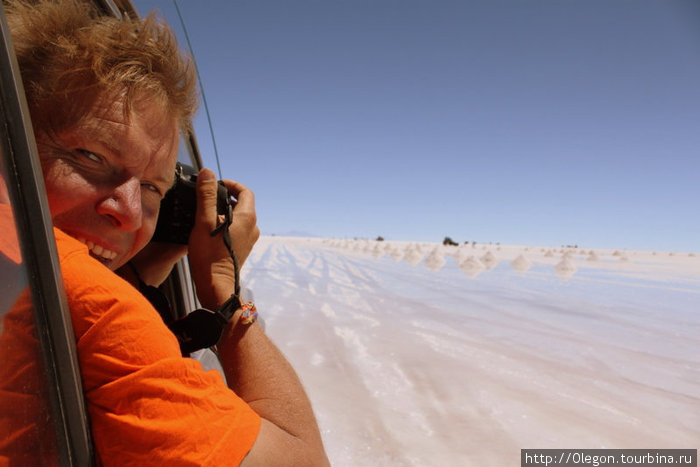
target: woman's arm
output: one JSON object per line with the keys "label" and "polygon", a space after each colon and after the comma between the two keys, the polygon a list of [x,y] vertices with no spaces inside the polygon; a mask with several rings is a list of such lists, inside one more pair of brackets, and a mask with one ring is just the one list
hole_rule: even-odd
{"label": "woman's arm", "polygon": [[[327,466],[328,462],[310,402],[294,369],[256,323],[245,325],[239,322],[242,311],[238,310],[234,315],[219,344],[219,355],[230,387],[260,415],[263,420],[258,438],[242,465],[247,466]],[[231,296],[235,285],[233,262],[220,234],[213,238],[209,234],[217,227],[216,200],[217,182],[213,172],[205,169],[199,174],[197,182],[197,215],[189,246],[190,264],[199,299],[208,309],[217,309]],[[234,222],[230,229],[234,251],[246,258],[252,247],[251,239],[259,236],[255,218],[254,194],[241,184],[225,180],[226,187],[237,200],[234,212]]]}

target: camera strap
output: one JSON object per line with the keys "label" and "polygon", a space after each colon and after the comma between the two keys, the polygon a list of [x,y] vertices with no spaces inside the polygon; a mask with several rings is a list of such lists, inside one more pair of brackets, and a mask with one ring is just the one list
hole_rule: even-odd
{"label": "camera strap", "polygon": [[214,347],[220,339],[224,329],[236,311],[241,308],[240,293],[240,270],[238,260],[233,249],[229,229],[232,223],[233,207],[228,197],[224,214],[224,221],[217,226],[209,235],[215,237],[222,233],[223,241],[232,259],[234,270],[234,294],[216,310],[209,310],[205,308],[200,308],[173,322],[169,327],[178,339],[182,354],[187,355],[192,352],[205,348]]}
{"label": "camera strap", "polygon": [[[240,272],[238,260],[233,249],[229,229],[232,223],[233,207],[228,198],[223,222],[216,227],[209,235],[214,238],[221,233],[226,247],[232,259],[234,268],[234,294],[216,310],[211,310],[204,308],[197,309],[178,319],[173,317],[168,300],[160,289],[144,283],[133,264],[129,262],[130,266],[139,282],[139,290],[154,306],[161,316],[165,323],[175,335],[179,343],[182,355],[186,356],[195,351],[206,348],[214,347],[220,339],[224,329],[238,309],[242,307],[240,299]],[[253,303],[245,305],[248,314],[245,318],[244,324],[253,322],[257,314]]]}
{"label": "camera strap", "polygon": [[[223,240],[233,262],[234,270],[234,292],[230,300],[236,298],[238,307],[240,307],[240,272],[239,263],[232,246],[232,241],[230,236],[229,227],[232,225],[233,207],[228,197],[227,200],[226,211],[224,215],[224,221],[215,228],[210,234],[211,237],[216,237],[221,231],[223,235]],[[228,321],[238,308],[234,308],[226,318]],[[227,301],[220,309],[225,307],[224,306],[229,302]]]}

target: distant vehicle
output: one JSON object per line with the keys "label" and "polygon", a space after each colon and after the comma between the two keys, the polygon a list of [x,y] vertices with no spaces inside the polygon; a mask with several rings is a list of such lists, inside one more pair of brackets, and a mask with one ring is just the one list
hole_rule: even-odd
{"label": "distant vehicle", "polygon": [[[42,361],[45,389],[49,410],[45,417],[46,426],[38,428],[35,446],[39,449],[49,443],[38,433],[56,433],[55,453],[50,453],[49,458],[55,458],[53,465],[89,466],[95,463],[70,317],[62,284],[51,220],[31,125],[3,8],[0,3],[0,120],[0,192],[5,182],[14,217],[21,258],[14,260],[0,253],[0,323],[16,301],[17,297],[26,290],[30,292]],[[186,311],[196,309],[196,300],[186,257],[176,267],[162,288],[168,297],[175,317],[184,316]],[[199,169],[202,165],[194,133],[181,134],[179,161]],[[138,15],[129,0],[85,0],[98,6],[104,14],[120,17]],[[2,418],[22,415],[35,409],[28,404],[4,413],[0,412],[0,440],[7,439],[8,433],[3,433]],[[0,354],[11,355],[12,349],[0,348]],[[0,403],[0,410],[7,405]],[[13,232],[2,232],[8,236]],[[1,365],[7,364],[3,358]]]}
{"label": "distant vehicle", "polygon": [[442,243],[443,245],[448,246],[458,246],[459,244],[453,240],[452,241],[451,237],[445,237]]}

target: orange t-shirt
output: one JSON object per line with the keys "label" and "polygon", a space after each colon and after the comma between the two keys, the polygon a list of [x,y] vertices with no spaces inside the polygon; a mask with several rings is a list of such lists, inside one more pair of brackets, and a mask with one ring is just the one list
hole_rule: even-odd
{"label": "orange t-shirt", "polygon": [[260,427],[260,417],[226,385],[220,374],[213,370],[205,371],[198,361],[181,357],[178,342],[149,302],[133,287],[89,255],[87,247],[59,230],[54,228],[62,273],[76,340],[82,379],[96,452],[102,465],[209,465],[213,466],[238,465],[253,445]]}

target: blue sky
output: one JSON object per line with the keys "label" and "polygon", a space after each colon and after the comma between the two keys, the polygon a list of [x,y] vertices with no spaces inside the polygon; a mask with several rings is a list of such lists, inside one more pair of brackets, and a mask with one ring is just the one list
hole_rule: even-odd
{"label": "blue sky", "polygon": [[[261,231],[265,234],[285,234],[295,231],[327,237],[383,237],[394,240],[441,241],[446,235],[460,241],[547,245],[577,244],[586,247],[700,251],[700,6],[694,0],[463,0],[245,0],[178,0],[203,82],[224,177],[237,179],[255,190]],[[172,0],[136,0],[141,14],[156,6],[181,36],[181,29]],[[201,111],[195,124],[206,165],[216,169],[205,113]]]}

